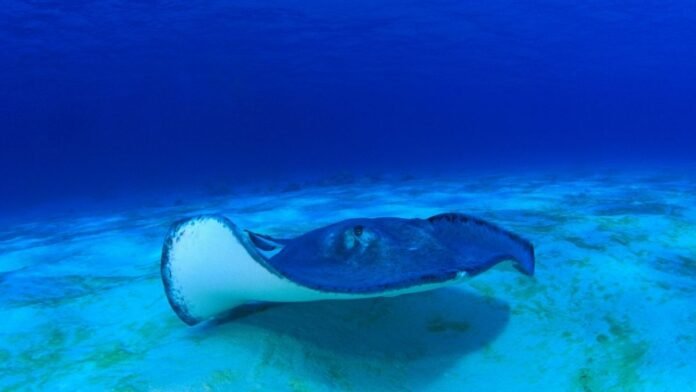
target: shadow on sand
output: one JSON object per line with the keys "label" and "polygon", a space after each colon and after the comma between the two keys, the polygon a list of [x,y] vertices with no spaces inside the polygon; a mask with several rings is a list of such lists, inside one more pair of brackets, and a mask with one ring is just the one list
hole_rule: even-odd
{"label": "shadow on sand", "polygon": [[[292,365],[291,372],[300,377],[307,377],[330,388],[367,388],[390,389],[399,388],[416,389],[430,383],[449,369],[466,354],[482,348],[491,342],[504,330],[509,318],[509,307],[505,303],[456,288],[450,288],[392,298],[288,304],[271,307],[261,312],[227,318],[211,324],[205,329],[222,331],[235,323],[263,329],[271,333],[276,346],[272,350],[276,356],[285,356]],[[287,339],[293,339],[301,344],[294,343]]]}

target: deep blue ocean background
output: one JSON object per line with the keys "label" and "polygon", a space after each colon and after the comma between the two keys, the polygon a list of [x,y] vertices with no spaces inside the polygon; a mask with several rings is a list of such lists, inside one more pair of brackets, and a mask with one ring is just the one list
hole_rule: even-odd
{"label": "deep blue ocean background", "polygon": [[537,167],[668,164],[693,160],[696,141],[696,3],[686,1],[490,2],[430,1],[190,1],[5,1],[0,12],[0,208],[15,210],[61,200],[102,200],[121,195],[188,190],[218,183],[241,184],[347,173],[365,173],[397,171],[520,169]]}

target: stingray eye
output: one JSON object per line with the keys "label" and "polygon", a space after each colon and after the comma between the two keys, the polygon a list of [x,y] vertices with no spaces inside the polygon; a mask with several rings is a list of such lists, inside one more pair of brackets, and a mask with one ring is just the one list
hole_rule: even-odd
{"label": "stingray eye", "polygon": [[355,235],[359,237],[360,236],[363,234],[364,229],[362,225],[356,225],[353,230]]}

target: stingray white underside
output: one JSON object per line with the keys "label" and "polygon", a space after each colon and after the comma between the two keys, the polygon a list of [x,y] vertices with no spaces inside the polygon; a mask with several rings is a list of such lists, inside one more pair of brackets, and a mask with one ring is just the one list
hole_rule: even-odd
{"label": "stingray white underside", "polygon": [[463,271],[454,279],[438,283],[418,285],[406,288],[366,294],[338,293],[321,291],[300,285],[269,269],[254,258],[242,243],[240,237],[229,223],[215,217],[200,217],[188,221],[175,227],[169,235],[162,257],[162,274],[168,299],[176,313],[188,324],[194,324],[247,303],[260,301],[277,302],[296,302],[326,300],[341,300],[380,297],[388,297],[434,289],[458,283],[468,276]]}

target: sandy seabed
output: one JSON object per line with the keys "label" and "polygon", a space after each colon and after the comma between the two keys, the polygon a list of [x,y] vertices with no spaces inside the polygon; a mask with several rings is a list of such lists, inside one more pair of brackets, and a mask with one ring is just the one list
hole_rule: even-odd
{"label": "sandy seabed", "polygon": [[[696,176],[663,171],[595,173],[498,175],[425,178],[373,178],[305,185],[291,184],[280,190],[204,197],[109,214],[80,214],[4,225],[0,231],[0,390],[133,390],[330,391],[696,391]],[[532,280],[504,264],[456,287],[393,298],[281,305],[240,319],[211,322],[191,328],[175,317],[166,300],[158,273],[162,241],[172,221],[201,213],[222,213],[244,228],[285,238],[344,218],[381,216],[424,217],[451,210],[483,217],[531,240],[536,246],[537,272]]]}

